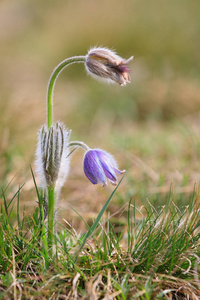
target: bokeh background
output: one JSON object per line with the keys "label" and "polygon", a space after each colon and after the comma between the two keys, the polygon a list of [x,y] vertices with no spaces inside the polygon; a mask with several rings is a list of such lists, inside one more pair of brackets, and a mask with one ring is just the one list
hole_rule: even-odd
{"label": "bokeh background", "polygon": [[[36,205],[36,194],[30,170],[30,165],[34,168],[34,158],[37,141],[37,132],[46,120],[46,89],[50,74],[58,63],[69,56],[86,54],[89,48],[95,46],[104,46],[114,49],[124,58],[135,55],[131,67],[132,83],[125,87],[100,83],[87,76],[83,65],[74,65],[64,71],[56,83],[54,113],[55,120],[60,120],[72,129],[71,140],[81,140],[93,147],[102,148],[114,154],[121,169],[127,169],[127,174],[109,208],[112,213],[123,208],[131,198],[139,204],[145,204],[147,198],[156,206],[163,205],[170,190],[176,194],[177,205],[188,205],[195,183],[197,188],[200,178],[200,2],[184,0],[180,1],[164,1],[104,0],[99,1],[85,0],[73,1],[5,0],[0,2],[0,159],[0,185],[10,200],[21,184],[25,183],[20,196],[20,203],[30,210]],[[84,216],[95,216],[112,191],[112,186],[105,189],[93,185],[85,178],[82,167],[83,152],[79,149],[72,158],[70,174],[63,190],[59,206],[61,215],[68,219],[76,214],[73,208]]]}

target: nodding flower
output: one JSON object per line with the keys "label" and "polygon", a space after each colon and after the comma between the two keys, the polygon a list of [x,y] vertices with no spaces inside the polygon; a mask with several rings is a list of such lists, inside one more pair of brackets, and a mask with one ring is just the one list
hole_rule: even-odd
{"label": "nodding flower", "polygon": [[125,169],[124,171],[120,171],[117,166],[117,164],[112,155],[103,150],[99,149],[91,149],[85,153],[84,160],[83,159],[84,170],[86,177],[94,184],[102,184],[102,186],[108,185],[107,184],[107,178],[108,178],[111,184],[116,185],[117,183],[117,178],[116,173],[121,174],[125,173]]}
{"label": "nodding flower", "polygon": [[126,83],[130,83],[130,77],[129,75],[130,71],[128,65],[133,58],[133,56],[126,60],[119,56],[113,51],[109,49],[105,48],[99,48],[94,48],[90,50],[86,56],[85,66],[88,73],[89,74],[97,79],[109,81],[107,82],[115,82],[121,85],[125,87]]}

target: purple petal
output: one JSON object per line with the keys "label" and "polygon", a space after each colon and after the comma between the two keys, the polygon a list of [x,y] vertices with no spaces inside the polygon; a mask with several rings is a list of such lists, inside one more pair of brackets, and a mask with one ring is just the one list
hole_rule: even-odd
{"label": "purple petal", "polygon": [[115,170],[117,170],[117,165],[113,157],[108,153],[102,150],[96,150],[96,154],[97,153],[102,166],[106,176],[112,183],[116,184],[117,180],[116,173],[115,175]]}
{"label": "purple petal", "polygon": [[106,177],[110,180],[115,181],[117,181],[116,174],[115,175],[115,170],[111,164],[105,161],[101,161],[101,164],[105,173]]}
{"label": "purple petal", "polygon": [[101,162],[104,161],[105,161],[114,168],[118,169],[117,168],[117,164],[115,160],[112,155],[103,150],[99,149],[97,149],[95,150]]}
{"label": "purple petal", "polygon": [[114,168],[116,173],[119,174],[123,174],[127,171],[125,170],[121,171],[121,170]]}
{"label": "purple petal", "polygon": [[124,65],[121,65],[117,66],[117,69],[123,73],[130,73],[130,69],[126,66]]}
{"label": "purple petal", "polygon": [[84,161],[84,170],[85,174],[90,181],[94,184],[100,183],[104,185],[105,185],[107,180],[103,169],[97,154],[96,155],[95,150],[90,150],[85,154]]}

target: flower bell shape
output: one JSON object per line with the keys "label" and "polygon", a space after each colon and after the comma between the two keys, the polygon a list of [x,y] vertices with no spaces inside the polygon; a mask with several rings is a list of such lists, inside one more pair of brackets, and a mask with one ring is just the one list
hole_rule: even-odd
{"label": "flower bell shape", "polygon": [[126,60],[119,56],[113,51],[109,49],[105,48],[94,48],[90,50],[86,56],[86,60],[85,65],[86,69],[89,74],[97,79],[100,79],[105,80],[109,82],[115,82],[121,85],[125,87],[126,83],[130,83],[130,78],[129,74],[130,72],[128,66],[129,62],[133,59],[133,56]]}
{"label": "flower bell shape", "polygon": [[69,141],[70,131],[65,129],[65,127],[61,123],[57,123],[49,128],[45,125],[40,129],[38,136],[38,144],[36,154],[37,157],[36,162],[37,171],[40,181],[40,186],[43,188],[51,187],[55,187],[56,192],[59,192],[64,183],[69,170],[69,160],[68,153],[69,155],[68,145]]}
{"label": "flower bell shape", "polygon": [[107,178],[108,178],[111,184],[115,185],[117,184],[117,180],[116,173],[121,174],[122,174],[126,171],[121,171],[119,170],[115,161],[112,155],[103,150],[99,149],[91,149],[85,153],[83,164],[84,164],[84,171],[87,178],[94,184],[102,184],[102,186],[108,185],[107,184]]}

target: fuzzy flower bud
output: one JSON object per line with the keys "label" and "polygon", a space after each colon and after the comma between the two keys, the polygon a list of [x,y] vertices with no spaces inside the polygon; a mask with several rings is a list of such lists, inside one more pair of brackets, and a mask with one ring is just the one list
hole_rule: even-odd
{"label": "fuzzy flower bud", "polygon": [[126,83],[130,83],[130,78],[129,74],[130,72],[128,66],[129,62],[133,59],[133,56],[126,60],[119,56],[114,52],[109,49],[105,48],[92,48],[88,53],[86,57],[86,59],[85,66],[88,73],[92,76],[98,79],[102,79],[107,81],[110,82],[116,82],[122,86],[126,86]]}
{"label": "fuzzy flower bud", "polygon": [[85,174],[90,181],[94,184],[98,184],[99,182],[103,186],[107,185],[107,179],[105,178],[108,178],[111,184],[115,185],[117,184],[117,180],[116,173],[121,174],[122,174],[126,171],[120,171],[117,166],[116,162],[112,156],[112,155],[103,150],[99,149],[92,149],[88,151],[87,151],[84,157],[84,162],[83,160]]}
{"label": "fuzzy flower bud", "polygon": [[38,144],[36,154],[37,157],[36,162],[37,172],[40,178],[40,184],[42,188],[47,188],[48,186],[55,187],[57,193],[63,185],[69,170],[68,144],[70,133],[70,131],[65,129],[63,125],[59,123],[55,123],[57,124],[53,125],[48,129],[46,125],[41,128],[38,135]]}

